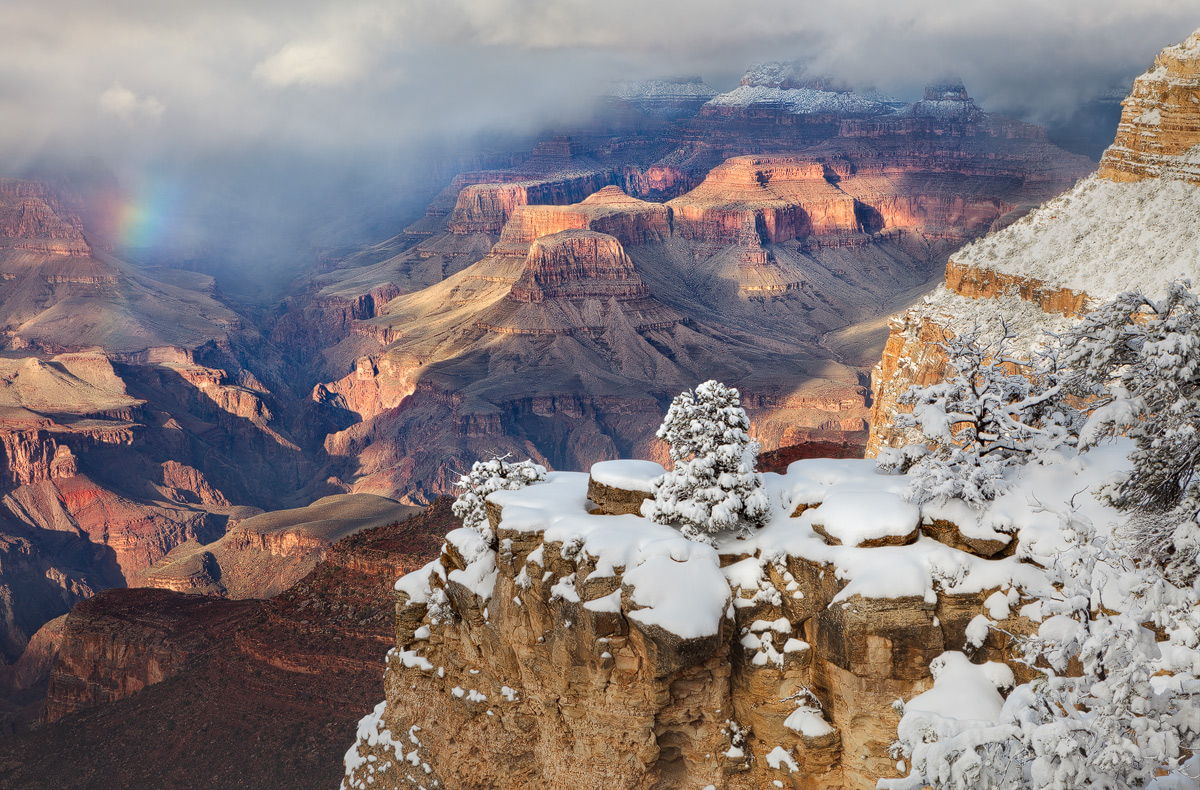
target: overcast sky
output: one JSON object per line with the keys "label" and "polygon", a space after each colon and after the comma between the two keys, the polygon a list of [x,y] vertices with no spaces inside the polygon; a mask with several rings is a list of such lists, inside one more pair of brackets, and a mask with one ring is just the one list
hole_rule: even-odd
{"label": "overcast sky", "polygon": [[0,144],[8,163],[58,146],[130,158],[259,144],[353,150],[393,146],[491,127],[519,128],[562,113],[618,78],[697,73],[724,89],[753,61],[806,57],[848,79],[911,95],[931,75],[957,71],[987,108],[1050,115],[1145,68],[1159,48],[1182,39],[1200,24],[1200,2],[1189,0],[1003,0],[999,2],[830,0],[348,0],[206,0],[7,0],[0,32]]}
{"label": "overcast sky", "polygon": [[[273,180],[320,160],[327,180],[342,164],[376,169],[414,160],[433,141],[444,144],[482,131],[527,132],[550,120],[566,121],[615,79],[698,74],[719,90],[732,88],[747,65],[766,60],[811,59],[816,69],[913,99],[930,77],[957,72],[983,107],[1041,121],[1068,114],[1082,100],[1130,81],[1163,46],[1180,41],[1200,24],[1200,0],[889,0],[344,0],[5,0],[0,25],[0,172],[18,173],[30,163],[59,155],[100,157],[127,180],[151,169],[201,173],[233,195],[249,194],[234,177],[217,179],[223,161],[234,175],[266,157],[275,163],[266,175],[252,174],[256,205],[268,206]],[[287,200],[280,198],[272,210],[288,215]],[[282,192],[296,191],[282,178]]]}

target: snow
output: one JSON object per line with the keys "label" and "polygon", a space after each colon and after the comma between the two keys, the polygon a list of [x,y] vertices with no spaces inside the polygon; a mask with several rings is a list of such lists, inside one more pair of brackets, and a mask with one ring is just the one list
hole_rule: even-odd
{"label": "snow", "polygon": [[[686,639],[716,635],[730,599],[730,589],[720,568],[716,550],[685,538],[675,529],[633,515],[599,516],[588,513],[586,494],[588,474],[551,472],[544,481],[516,491],[495,491],[488,500],[503,507],[501,529],[524,532],[542,531],[544,541],[573,546],[594,559],[594,577],[615,576],[618,568],[624,569],[623,582],[630,590],[629,601],[636,610],[628,613],[630,618],[646,626],[657,626]],[[565,597],[575,595],[573,579],[568,587],[562,580],[553,587]],[[614,606],[616,599],[612,597],[596,606]]]}
{"label": "snow", "polygon": [[792,512],[801,504],[810,506],[819,504],[830,494],[847,493],[851,494],[889,492],[903,495],[908,483],[900,478],[879,472],[874,459],[804,459],[790,464],[782,482],[783,496],[786,511]]}
{"label": "snow", "polygon": [[[998,719],[1004,699],[999,692],[996,681],[999,674],[995,669],[987,670],[987,664],[975,665],[961,652],[945,652],[933,661],[930,668],[934,678],[934,687],[908,701],[904,706],[905,714],[925,713],[951,719],[994,722]],[[1012,676],[1008,669],[1008,678]]]}
{"label": "snow", "polygon": [[[391,749],[395,754],[397,763],[406,759],[403,741],[395,739],[390,730],[384,726],[383,718],[386,711],[386,702],[380,702],[372,711],[361,719],[358,723],[355,742],[345,754],[344,759],[345,776],[340,786],[341,790],[362,790],[374,782],[374,773],[386,771],[392,764],[386,761],[381,763],[375,754],[364,754],[363,750],[373,747],[380,747],[385,751]],[[418,748],[412,750],[410,757],[417,759],[420,742],[415,733],[421,728],[413,726],[408,733],[408,739]],[[366,777],[355,778],[364,767],[367,773]]]}
{"label": "snow", "polygon": [[821,737],[834,732],[834,728],[822,718],[819,713],[807,707],[800,707],[785,719],[784,726],[809,738]]}
{"label": "snow", "polygon": [[805,511],[801,517],[808,523],[819,525],[831,536],[847,546],[858,546],[865,542],[890,537],[901,537],[911,535],[916,529],[920,519],[920,511],[917,506],[905,501],[901,495],[892,492],[866,491],[852,491],[844,489],[829,492],[819,507]]}
{"label": "snow", "polygon": [[789,773],[795,772],[800,769],[789,751],[780,746],[776,746],[769,752],[765,756],[766,761],[771,768],[775,770],[781,770],[786,767]]}
{"label": "snow", "polygon": [[456,548],[467,564],[467,568],[451,570],[448,579],[461,584],[485,602],[491,598],[497,574],[494,552],[490,549],[486,538],[476,529],[460,528],[447,533],[446,542]]}
{"label": "snow", "polygon": [[1168,283],[1183,276],[1200,283],[1200,224],[1180,218],[1200,216],[1200,187],[1166,173],[1162,177],[1121,184],[1091,175],[1068,192],[1048,202],[1004,230],[986,236],[955,254],[954,260],[960,264],[1043,281],[1052,286],[1087,292],[1093,299],[1104,302],[1135,286],[1155,300],[1165,295]]}
{"label": "snow", "polygon": [[621,81],[612,86],[608,96],[627,101],[643,101],[650,100],[661,101],[699,99],[707,99],[717,95],[717,91],[699,80],[667,80],[650,79],[642,80]]}
{"label": "snow", "polygon": [[886,103],[849,91],[836,92],[803,88],[786,89],[773,87],[742,85],[732,91],[715,96],[705,106],[747,108],[758,105],[780,107],[791,114],[800,115],[832,114],[837,115],[879,115],[893,112],[893,107]]}
{"label": "snow", "polygon": [[971,100],[952,99],[954,100],[922,100],[909,105],[896,114],[904,116],[935,118],[945,120],[966,120],[982,114],[980,108]]}
{"label": "snow", "polygon": [[662,465],[652,461],[636,460],[613,460],[594,463],[589,471],[591,479],[602,485],[624,490],[651,493],[651,483],[666,472]]}

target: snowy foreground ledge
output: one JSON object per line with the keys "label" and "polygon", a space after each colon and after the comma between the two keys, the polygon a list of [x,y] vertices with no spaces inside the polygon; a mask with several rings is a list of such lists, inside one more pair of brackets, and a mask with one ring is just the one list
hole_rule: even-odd
{"label": "snowy foreground ledge", "polygon": [[[1117,444],[1023,469],[1011,489],[981,513],[955,503],[919,508],[904,501],[905,477],[878,474],[873,461],[809,460],[792,464],[785,475],[764,474],[773,510],[767,524],[747,537],[721,535],[715,548],[685,539],[675,530],[632,514],[657,468],[644,462],[607,462],[594,475],[559,472],[521,490],[493,492],[486,500],[496,548],[474,529],[450,532],[439,559],[397,581],[397,648],[389,653],[386,705],[367,718],[347,758],[346,787],[638,787],[660,781],[682,788],[867,787],[908,772],[889,752],[901,722],[894,701],[909,701],[909,727],[931,714],[968,719],[995,717],[1002,691],[1031,678],[1031,670],[1013,663],[1011,636],[1063,627],[1040,613],[1040,602],[1054,591],[1043,566],[1065,546],[1059,513],[1070,503],[1100,529],[1113,529],[1119,516],[1096,497],[1100,487],[1125,467],[1127,445]],[[1120,609],[1123,590],[1116,575],[1104,605]],[[420,732],[419,760],[408,760],[409,742]]]}

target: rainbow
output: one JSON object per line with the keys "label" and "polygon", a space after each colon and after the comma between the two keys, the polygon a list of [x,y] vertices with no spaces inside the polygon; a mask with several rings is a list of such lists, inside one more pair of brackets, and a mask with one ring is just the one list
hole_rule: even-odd
{"label": "rainbow", "polygon": [[169,229],[179,202],[180,190],[175,184],[159,180],[143,179],[136,188],[129,192],[113,207],[113,226],[116,231],[118,246],[136,249],[152,248],[162,241]]}

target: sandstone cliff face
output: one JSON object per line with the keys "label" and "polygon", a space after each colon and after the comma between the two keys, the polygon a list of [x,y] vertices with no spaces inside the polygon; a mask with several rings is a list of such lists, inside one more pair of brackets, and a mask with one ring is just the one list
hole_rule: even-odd
{"label": "sandstone cliff face", "polygon": [[[918,439],[892,427],[900,396],[910,387],[939,379],[946,360],[938,343],[957,331],[977,331],[994,338],[1002,321],[1014,335],[1013,353],[1028,353],[1039,343],[1041,333],[1053,331],[1083,314],[1093,302],[1109,300],[1124,290],[1139,289],[1153,296],[1162,292],[1169,280],[1179,277],[1197,278],[1200,268],[1191,218],[1200,204],[1200,191],[1191,149],[1200,141],[1200,108],[1194,96],[1200,69],[1200,33],[1187,40],[1160,53],[1152,69],[1138,78],[1125,104],[1116,141],[1106,152],[1099,172],[1019,221],[954,254],[946,268],[944,285],[923,303],[894,318],[884,355],[871,377],[875,396],[867,454]],[[1142,230],[1155,228],[1150,240]]]}
{"label": "sandstone cliff face", "polygon": [[473,233],[499,234],[517,207],[527,205],[576,203],[601,188],[613,183],[614,174],[605,172],[568,172],[548,178],[527,180],[511,183],[467,185],[459,192],[455,207],[450,216],[447,227],[451,233],[463,235]]}
{"label": "sandstone cliff face", "polygon": [[84,236],[82,223],[78,217],[64,209],[45,186],[35,182],[0,178],[0,250],[22,250],[45,254],[76,256],[86,256],[92,251]]}
{"label": "sandstone cliff face", "polygon": [[672,233],[670,208],[661,204],[650,203],[631,197],[617,186],[608,186],[595,192],[578,203],[562,206],[525,206],[517,208],[503,229],[493,254],[525,256],[531,243],[539,238],[566,230],[579,229],[592,230],[612,236],[625,246],[666,241]]}
{"label": "sandstone cliff face", "polygon": [[686,195],[669,202],[676,216],[676,231],[682,238],[716,244],[735,244],[745,233],[757,236],[762,243],[777,243],[809,235],[856,232],[860,230],[853,198],[843,193],[826,179],[824,166],[820,162],[792,157],[735,157],[711,172],[703,184]]}
{"label": "sandstone cliff face", "polygon": [[[545,484],[490,498],[488,512],[500,544],[493,552],[470,530],[451,532],[439,561],[397,584],[396,649],[389,653],[385,703],[359,725],[359,740],[347,756],[347,787],[399,787],[436,780],[446,786],[628,788],[873,788],[879,778],[897,775],[888,751],[899,718],[891,704],[930,688],[929,662],[945,650],[961,649],[967,624],[981,612],[993,589],[930,590],[924,595],[865,596],[852,578],[818,542],[783,550],[766,536],[722,542],[718,557],[685,542],[662,549],[665,567],[631,547],[672,540],[670,530],[608,508],[595,511],[583,492],[602,490],[583,475],[558,473]],[[817,489],[799,488],[797,515],[819,506]],[[779,536],[807,531],[812,514],[779,525]],[[997,641],[984,647],[975,660],[1002,658],[1006,646]],[[948,548],[924,536],[912,551],[944,551]],[[974,558],[971,562],[1016,568],[1015,561]],[[1006,626],[1023,628],[1015,616]]]}
{"label": "sandstone cliff face", "polygon": [[[1113,145],[1104,154],[1099,172],[1101,177],[1120,182],[1136,181],[1159,176],[1165,168],[1180,170],[1178,158],[1200,143],[1200,103],[1196,102],[1200,91],[1200,30],[1180,44],[1164,49],[1157,57],[1151,69],[1136,79],[1130,94],[1124,101],[1121,122]],[[1192,162],[1186,169],[1186,177],[1194,183],[1200,183],[1200,162]]]}

